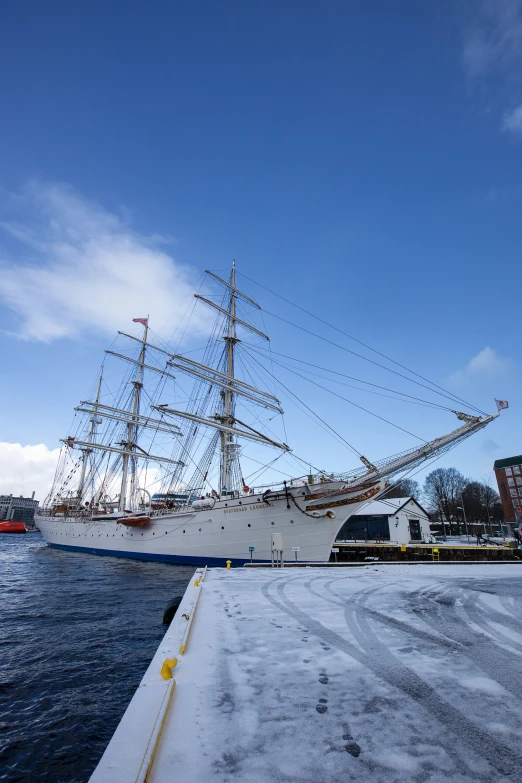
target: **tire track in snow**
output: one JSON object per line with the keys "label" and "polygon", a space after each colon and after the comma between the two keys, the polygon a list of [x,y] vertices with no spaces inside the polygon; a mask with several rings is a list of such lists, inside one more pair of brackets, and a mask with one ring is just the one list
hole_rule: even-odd
{"label": "tire track in snow", "polygon": [[[435,634],[412,625],[403,620],[384,614],[377,610],[365,606],[365,612],[374,619],[382,624],[426,642],[454,650],[460,651],[464,648],[461,644],[439,633]],[[332,595],[337,596],[331,589],[331,585],[335,582],[329,582],[324,586]],[[362,593],[367,594],[366,590],[356,592],[353,596],[355,598]],[[347,601],[340,600],[344,607]]]}
{"label": "tire track in snow", "polygon": [[[427,606],[428,611],[423,616],[424,621],[433,628],[440,630],[448,637],[466,647],[466,654],[471,660],[473,664],[510,692],[514,682],[518,681],[520,674],[519,659],[494,642],[490,637],[472,627],[470,623],[471,615],[465,613],[459,614],[455,607],[456,598],[441,605],[440,600],[431,601]],[[426,598],[429,603],[431,598],[426,594]]]}
{"label": "tire track in snow", "polygon": [[521,637],[521,641],[518,642],[509,637],[509,635],[505,635],[506,640],[512,647],[522,651],[522,623],[509,617],[504,613],[497,610],[485,604],[481,601],[476,602],[469,596],[463,606],[464,611],[468,613],[472,621],[494,636],[497,632],[490,627],[490,623],[494,623],[505,628]]}
{"label": "tire track in snow", "polygon": [[[495,769],[506,775],[518,775],[522,761],[522,757],[511,748],[493,739],[457,709],[442,699],[426,682],[396,659],[386,646],[382,644],[368,626],[367,621],[362,617],[365,634],[353,622],[348,605],[345,609],[345,618],[348,626],[356,638],[363,647],[364,651],[322,624],[300,609],[285,595],[286,583],[277,583],[278,598],[273,597],[269,591],[274,582],[270,580],[262,584],[261,591],[265,598],[276,607],[307,627],[311,633],[348,655],[370,670],[382,681],[398,689],[437,719],[442,726],[461,739],[464,745],[468,745],[479,758],[483,758]],[[451,747],[446,749],[458,766],[460,772],[466,774],[472,773],[461,758],[451,753]],[[473,771],[472,775],[476,779],[491,781],[491,775],[482,776]],[[362,613],[359,607],[358,622]]]}

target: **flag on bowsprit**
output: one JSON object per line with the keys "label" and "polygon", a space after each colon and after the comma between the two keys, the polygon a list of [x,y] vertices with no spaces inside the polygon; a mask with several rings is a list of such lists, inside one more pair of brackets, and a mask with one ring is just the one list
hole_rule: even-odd
{"label": "flag on bowsprit", "polygon": [[140,323],[145,326],[148,326],[148,318],[134,318],[133,321],[135,323]]}
{"label": "flag on bowsprit", "polygon": [[509,405],[508,401],[503,400],[499,400],[495,398],[495,401],[497,406],[497,410],[500,411],[509,408]]}

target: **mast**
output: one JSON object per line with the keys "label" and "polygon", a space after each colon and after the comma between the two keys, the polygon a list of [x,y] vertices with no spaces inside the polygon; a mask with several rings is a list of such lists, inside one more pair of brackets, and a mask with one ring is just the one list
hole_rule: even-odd
{"label": "mast", "polygon": [[143,323],[144,331],[138,365],[139,365],[137,379],[133,382],[134,388],[132,411],[132,421],[127,424],[127,441],[122,443],[125,449],[122,459],[122,472],[120,496],[118,509],[122,512],[125,510],[127,491],[129,460],[132,455],[131,453],[135,444],[134,439],[137,426],[137,416],[141,391],[143,384],[143,377],[148,329],[148,317],[145,319],[136,319]]}
{"label": "mast", "polygon": [[[97,407],[99,403],[103,374],[103,366],[101,371],[96,395],[91,418],[91,424],[88,435],[87,442],[89,445],[92,443],[97,422]],[[88,458],[92,451],[88,446],[87,448],[83,449],[83,457],[81,473],[77,493],[77,502],[79,506],[81,504],[84,490]]]}
{"label": "mast", "polygon": [[[232,414],[233,396],[232,385],[234,377],[234,346],[237,341],[236,335],[235,318],[235,259],[232,263],[231,280],[230,313],[228,335],[224,338],[227,343],[227,366],[228,388],[223,392],[224,408],[223,423],[229,427],[233,422]],[[220,431],[221,447],[221,493],[230,491],[230,463],[231,451],[230,446],[234,443],[232,434],[225,431]]]}

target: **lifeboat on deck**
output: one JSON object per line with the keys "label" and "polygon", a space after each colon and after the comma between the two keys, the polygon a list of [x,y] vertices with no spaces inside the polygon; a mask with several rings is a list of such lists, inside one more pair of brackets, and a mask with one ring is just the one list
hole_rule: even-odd
{"label": "lifeboat on deck", "polygon": [[27,533],[24,523],[19,521],[12,521],[0,520],[0,533]]}
{"label": "lifeboat on deck", "polygon": [[118,519],[116,524],[122,524],[128,527],[142,527],[150,524],[150,516],[127,516]]}

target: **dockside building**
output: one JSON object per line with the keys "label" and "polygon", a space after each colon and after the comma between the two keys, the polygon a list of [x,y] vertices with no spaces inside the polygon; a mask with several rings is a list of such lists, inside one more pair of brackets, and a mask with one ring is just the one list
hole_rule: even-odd
{"label": "dockside building", "polygon": [[34,498],[35,493],[33,492],[31,498],[21,496],[17,497],[10,495],[0,495],[0,520],[10,520],[22,522],[28,527],[33,527],[35,512],[39,504]]}
{"label": "dockside building", "polygon": [[430,536],[429,515],[413,497],[385,498],[371,502],[358,513],[350,517],[342,526],[337,536],[337,541],[370,541],[391,542],[402,544],[421,542],[425,536]]}

